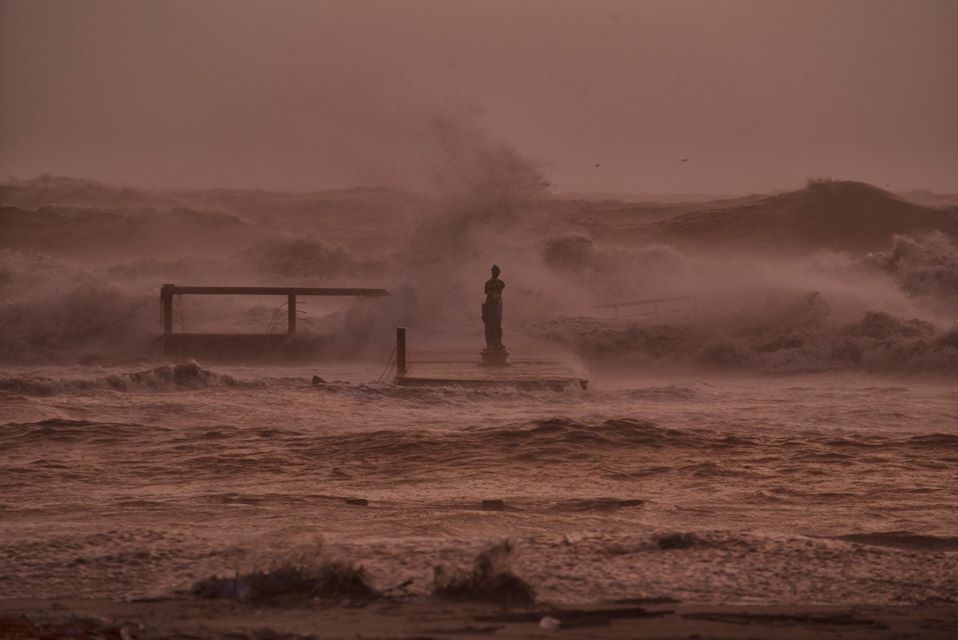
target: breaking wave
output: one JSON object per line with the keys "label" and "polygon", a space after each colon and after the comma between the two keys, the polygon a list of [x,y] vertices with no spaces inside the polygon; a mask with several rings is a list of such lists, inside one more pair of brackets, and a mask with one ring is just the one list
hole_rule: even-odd
{"label": "breaking wave", "polygon": [[[543,340],[576,352],[588,362],[635,368],[696,367],[778,373],[857,369],[871,372],[958,372],[958,330],[938,326],[958,301],[958,253],[952,236],[954,217],[948,212],[917,207],[865,184],[817,183],[797,192],[739,202],[652,207],[655,219],[668,218],[672,233],[654,234],[642,209],[624,203],[571,201],[551,194],[541,168],[467,118],[438,118],[422,122],[416,131],[434,152],[426,163],[434,197],[377,196],[374,192],[299,194],[142,192],[49,177],[0,189],[1,212],[10,230],[0,245],[0,362],[121,363],[154,353],[159,326],[157,291],[162,282],[383,286],[394,294],[387,299],[300,303],[299,334],[324,337],[324,354],[343,358],[389,350],[396,325],[440,340],[482,331],[478,314],[482,280],[493,262],[500,264],[507,283],[509,338]],[[281,302],[190,299],[176,303],[176,331],[271,333],[284,315]],[[798,229],[808,232],[802,255],[785,261],[767,253],[718,254],[681,239],[701,233],[722,248],[728,224],[748,237],[768,230],[768,214],[778,220],[769,242],[783,244]],[[672,309],[642,320],[610,318],[609,303],[673,296],[697,300],[692,309]],[[857,220],[874,220],[876,214],[882,226],[860,247]],[[854,233],[836,246],[828,243],[837,220]],[[392,214],[393,202],[404,201],[402,220]],[[58,208],[44,210],[52,197]]]}
{"label": "breaking wave", "polygon": [[863,263],[890,274],[904,291],[913,296],[925,296],[948,302],[954,305],[958,304],[958,249],[953,240],[938,231],[916,237],[905,235],[896,235],[893,239],[892,247],[888,251],[870,253],[863,259]]}
{"label": "breaking wave", "polygon": [[486,446],[495,445],[523,448],[534,446],[546,451],[567,447],[571,452],[581,448],[585,450],[595,448],[693,446],[697,444],[694,435],[687,432],[658,426],[652,422],[630,419],[613,419],[595,425],[561,417],[540,420],[526,425],[511,425],[503,427],[474,429],[474,434],[480,437]]}
{"label": "breaking wave", "polygon": [[30,301],[23,300],[0,304],[0,360],[13,361],[82,361],[89,356],[94,357],[104,354],[119,356],[148,353],[153,338],[145,328],[155,324],[156,306],[152,297],[128,295],[112,287],[94,286],[76,288],[64,294],[54,294]]}
{"label": "breaking wave", "polygon": [[344,248],[336,246],[330,246],[311,238],[298,238],[294,239],[270,241],[261,246],[248,250],[244,255],[260,272],[294,279],[307,278],[331,278],[381,275],[385,269],[385,265],[382,261],[360,259]]}
{"label": "breaking wave", "polygon": [[532,331],[540,338],[572,349],[588,363],[647,367],[694,366],[776,373],[809,372],[855,369],[886,373],[958,373],[958,329],[942,330],[930,323],[919,319],[902,319],[877,311],[866,312],[859,320],[842,324],[824,322],[810,305],[804,320],[799,316],[787,322],[753,322],[736,326],[716,326],[697,323],[652,324],[633,320],[596,319],[577,318],[542,321],[532,327]]}
{"label": "breaking wave", "polygon": [[241,387],[262,386],[266,383],[256,382],[240,381],[228,375],[216,373],[206,369],[195,363],[173,365],[165,365],[144,371],[125,374],[117,374],[94,378],[53,378],[25,375],[0,378],[0,390],[30,396],[48,396],[66,393],[82,393],[99,390],[120,391],[169,391],[192,390],[221,387]]}
{"label": "breaking wave", "polygon": [[140,424],[111,423],[74,419],[53,418],[34,422],[20,423],[8,423],[0,428],[0,439],[6,445],[15,444],[65,442],[93,442],[100,444],[118,441],[131,436],[136,438],[146,427]]}
{"label": "breaking wave", "polygon": [[[944,433],[905,437],[835,435],[810,433],[732,435],[708,428],[672,429],[644,420],[621,418],[592,422],[558,416],[519,423],[500,424],[494,427],[467,427],[451,432],[404,429],[383,429],[312,436],[309,446],[296,445],[295,456],[283,448],[283,465],[310,464],[319,456],[344,461],[328,471],[335,477],[351,477],[354,473],[367,477],[410,478],[464,468],[477,472],[507,465],[517,470],[548,463],[555,465],[602,465],[589,473],[611,479],[643,478],[673,473],[698,478],[752,477],[747,461],[754,458],[766,465],[776,460],[787,467],[796,464],[815,465],[823,469],[859,465],[884,465],[883,453],[897,452],[915,465],[942,464],[942,458],[952,459],[958,448],[958,437]],[[564,511],[598,511],[639,507],[642,501],[633,496],[601,495],[555,503],[549,509]],[[810,494],[784,492],[772,497],[777,500],[807,500]],[[285,448],[287,435],[276,433],[270,435],[276,447]],[[217,463],[206,460],[203,470],[219,473]],[[233,464],[223,464],[222,472],[235,472]],[[299,442],[300,433],[293,433],[287,443]],[[190,437],[203,444],[203,432]]]}

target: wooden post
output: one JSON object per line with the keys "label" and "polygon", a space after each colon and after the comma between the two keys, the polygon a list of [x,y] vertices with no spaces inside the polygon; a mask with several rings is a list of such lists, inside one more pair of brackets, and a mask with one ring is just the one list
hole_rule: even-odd
{"label": "wooden post", "polygon": [[296,294],[288,294],[288,334],[293,334],[296,330]]}
{"label": "wooden post", "polygon": [[396,329],[396,351],[397,373],[400,375],[405,375],[407,371],[406,348],[406,329],[401,327]]}
{"label": "wooden post", "polygon": [[170,335],[173,331],[173,293],[176,285],[171,284],[164,284],[161,289],[161,302],[162,318],[164,335]]}

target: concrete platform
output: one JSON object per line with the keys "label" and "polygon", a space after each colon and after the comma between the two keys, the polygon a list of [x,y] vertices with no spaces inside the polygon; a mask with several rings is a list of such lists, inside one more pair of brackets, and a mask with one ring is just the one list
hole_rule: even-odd
{"label": "concrete platform", "polygon": [[583,389],[587,388],[588,380],[568,366],[556,361],[523,357],[514,354],[509,357],[510,366],[502,367],[480,366],[481,359],[478,349],[474,355],[442,353],[418,354],[418,358],[409,360],[405,374],[397,374],[394,380],[396,384],[406,386],[447,386],[486,387],[505,386],[523,389],[537,389],[562,390],[571,385],[578,385]]}

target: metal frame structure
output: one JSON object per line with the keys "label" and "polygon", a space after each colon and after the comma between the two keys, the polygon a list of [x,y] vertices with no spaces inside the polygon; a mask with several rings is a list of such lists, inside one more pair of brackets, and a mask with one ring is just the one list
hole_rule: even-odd
{"label": "metal frame structure", "polygon": [[173,305],[174,295],[287,295],[288,336],[296,332],[296,296],[333,296],[378,297],[391,295],[387,290],[374,288],[326,288],[304,287],[262,287],[240,286],[179,286],[172,284],[163,284],[160,295],[163,330],[164,336],[173,335]]}

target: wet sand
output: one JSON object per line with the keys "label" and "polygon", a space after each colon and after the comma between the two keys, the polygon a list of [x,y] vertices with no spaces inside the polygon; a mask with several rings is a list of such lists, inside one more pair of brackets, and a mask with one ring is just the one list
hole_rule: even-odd
{"label": "wet sand", "polygon": [[[507,609],[492,605],[438,601],[434,599],[379,600],[367,603],[330,603],[315,601],[261,605],[223,601],[167,599],[145,601],[0,599],[0,637],[14,639],[67,637],[84,639],[101,638],[129,640],[161,638],[291,640],[303,638],[342,639],[510,638],[544,637],[583,638],[732,638],[737,639],[790,638],[954,638],[958,628],[958,604],[915,606],[700,606],[669,602],[631,602],[571,608],[540,606],[529,609]],[[558,627],[541,622],[547,616],[559,621]]]}

